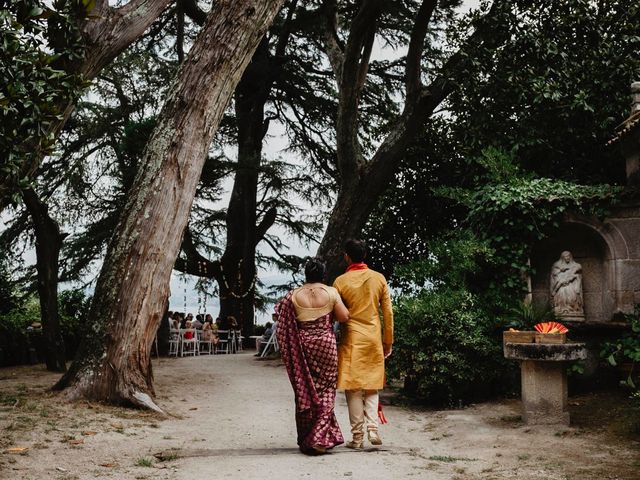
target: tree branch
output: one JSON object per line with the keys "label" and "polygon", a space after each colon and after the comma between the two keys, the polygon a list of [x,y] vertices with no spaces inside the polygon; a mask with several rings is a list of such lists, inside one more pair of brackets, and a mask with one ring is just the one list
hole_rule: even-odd
{"label": "tree branch", "polygon": [[344,48],[337,34],[337,5],[336,0],[324,0],[320,9],[320,13],[323,19],[321,23],[321,31],[324,42],[323,43],[324,48],[338,83],[342,75],[342,71],[344,59]]}
{"label": "tree branch", "polygon": [[357,170],[364,162],[358,137],[358,106],[359,98],[365,79],[369,61],[369,57],[375,33],[375,22],[380,14],[380,0],[363,0],[357,15],[353,21],[345,51],[341,77],[339,83],[340,99],[338,109],[336,138],[338,155],[338,167],[343,181],[341,187],[345,187],[345,181],[357,174]]}
{"label": "tree branch", "polygon": [[454,91],[460,83],[459,79],[466,65],[473,60],[469,55],[475,48],[480,47],[491,49],[502,43],[510,33],[505,21],[496,28],[491,22],[510,10],[510,2],[506,0],[495,0],[490,9],[478,22],[474,31],[466,40],[459,50],[449,58],[440,70],[440,74],[427,86],[420,89],[419,94],[415,96],[412,103],[406,102],[403,112],[368,164],[364,175],[366,184],[373,190],[383,189],[393,174],[407,147],[419,129],[448,95]]}
{"label": "tree branch", "polygon": [[262,219],[256,227],[256,246],[264,238],[266,234],[270,227],[274,224],[277,217],[277,211],[276,207],[272,207],[265,213]]}
{"label": "tree branch", "polygon": [[277,59],[284,57],[285,51],[290,39],[293,28],[293,16],[297,8],[298,0],[291,0],[288,9],[286,17],[284,22],[274,51],[274,55]]}
{"label": "tree branch", "polygon": [[181,3],[184,12],[193,22],[199,26],[203,26],[205,22],[207,17],[207,13],[199,7],[196,0],[179,0],[179,3]]}
{"label": "tree branch", "polygon": [[419,9],[412,31],[410,39],[406,62],[406,74],[405,78],[406,92],[406,103],[415,103],[419,94],[422,85],[421,78],[421,63],[425,39],[429,23],[437,4],[437,0],[424,0]]}
{"label": "tree branch", "polygon": [[182,260],[178,257],[175,262],[174,269],[181,272],[201,277],[218,279],[222,277],[222,272],[219,261],[211,261],[199,253],[193,241],[193,237],[188,226],[185,230],[181,248],[186,257],[186,261]]}
{"label": "tree branch", "polygon": [[89,49],[87,57],[79,69],[87,78],[93,78],[103,67],[109,63],[135,40],[141,36],[144,32],[160,15],[172,0],[133,0],[118,9],[108,7],[108,2],[104,2],[97,6],[89,17],[84,21],[83,30]]}

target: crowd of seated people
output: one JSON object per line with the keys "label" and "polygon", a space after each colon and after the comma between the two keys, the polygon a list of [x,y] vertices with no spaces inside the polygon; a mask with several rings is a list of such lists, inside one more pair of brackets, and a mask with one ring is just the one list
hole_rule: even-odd
{"label": "crowd of seated people", "polygon": [[[214,322],[213,317],[209,314],[204,315],[198,314],[194,317],[192,313],[173,312],[169,310],[168,315],[168,319],[171,329],[178,330],[178,329],[187,330],[194,329],[202,331],[202,339],[205,341],[210,341],[215,345],[219,344],[220,339],[218,334],[218,330],[239,330],[239,326],[235,317],[231,316],[224,318],[218,317]],[[184,333],[184,339],[192,339],[194,335],[190,330]]]}

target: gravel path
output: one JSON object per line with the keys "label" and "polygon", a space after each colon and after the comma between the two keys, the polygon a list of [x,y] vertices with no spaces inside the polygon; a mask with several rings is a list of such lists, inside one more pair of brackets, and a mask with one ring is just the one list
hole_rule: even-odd
{"label": "gravel path", "polygon": [[[325,456],[308,457],[297,452],[293,406],[293,394],[284,369],[279,360],[259,361],[249,353],[194,358],[153,360],[159,404],[171,414],[167,420],[148,413],[85,403],[68,405],[57,401],[56,395],[42,392],[56,377],[35,366],[0,370],[0,391],[12,395],[24,394],[26,400],[0,409],[0,426],[5,434],[0,443],[0,478],[79,480],[99,478],[195,480],[204,479],[280,480],[295,479],[400,479],[410,477],[434,480],[518,479],[523,480],[638,480],[640,461],[637,441],[615,439],[601,428],[529,428],[519,421],[518,401],[484,403],[464,409],[433,411],[392,406],[384,407],[389,424],[382,427],[383,448],[352,452],[341,445]],[[338,393],[336,412],[345,437],[349,439],[346,403],[342,392]],[[8,454],[6,448],[28,448],[22,455]],[[165,452],[165,461],[158,461],[153,455]]]}

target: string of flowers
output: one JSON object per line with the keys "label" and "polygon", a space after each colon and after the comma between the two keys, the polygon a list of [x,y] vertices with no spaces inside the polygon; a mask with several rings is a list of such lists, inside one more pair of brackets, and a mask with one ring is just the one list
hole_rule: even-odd
{"label": "string of flowers", "polygon": [[[220,263],[221,279],[226,291],[227,291],[229,296],[238,299],[242,299],[247,297],[255,288],[257,281],[257,271],[254,275],[252,282],[244,293],[237,294],[233,290],[229,285],[225,276],[223,266],[221,261]],[[240,271],[242,263],[242,259],[240,259],[238,263],[238,284],[241,280],[241,275]]]}

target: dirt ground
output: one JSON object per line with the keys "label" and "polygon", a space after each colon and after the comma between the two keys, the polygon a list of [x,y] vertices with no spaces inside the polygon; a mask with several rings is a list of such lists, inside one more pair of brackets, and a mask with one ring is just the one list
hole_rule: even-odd
{"label": "dirt ground", "polygon": [[[166,418],[150,413],[83,402],[70,405],[46,390],[58,377],[45,371],[41,366],[0,369],[0,479],[9,479],[213,479],[224,478],[259,479],[396,479],[405,478],[469,480],[481,479],[560,480],[640,480],[640,437],[632,435],[624,419],[628,412],[624,396],[592,395],[571,398],[572,428],[530,427],[521,424],[517,400],[479,404],[457,410],[429,410],[391,405],[384,408],[389,424],[382,427],[383,447],[356,452],[337,446],[331,454],[317,457],[305,457],[296,450],[292,390],[279,360],[259,361],[248,352],[243,354],[153,360],[159,404],[171,414]],[[348,438],[348,422],[344,395],[339,391],[336,409],[344,434]]]}

